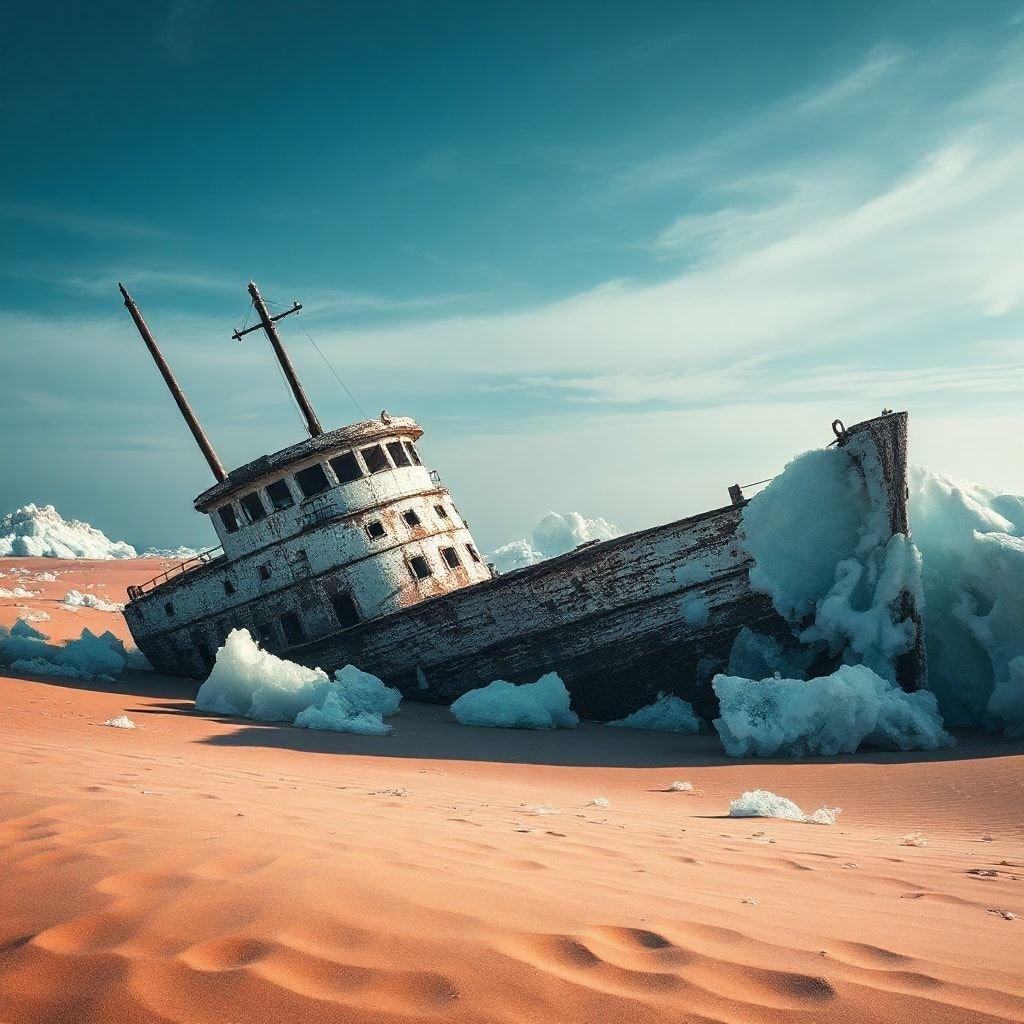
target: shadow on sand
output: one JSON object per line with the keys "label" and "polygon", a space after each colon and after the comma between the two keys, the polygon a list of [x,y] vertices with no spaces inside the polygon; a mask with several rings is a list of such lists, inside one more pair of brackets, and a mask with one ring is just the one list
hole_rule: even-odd
{"label": "shadow on sand", "polygon": [[[716,733],[694,736],[615,728],[585,721],[574,730],[521,730],[466,727],[458,725],[446,707],[403,701],[400,712],[389,720],[395,731],[391,736],[379,737],[306,730],[284,723],[265,723],[195,712],[196,683],[147,672],[127,672],[115,684],[69,679],[38,679],[51,686],[137,696],[144,702],[126,709],[131,716],[192,715],[233,728],[193,741],[211,746],[279,749],[311,753],[437,761],[456,761],[582,767],[649,768],[791,764],[793,759],[733,759],[725,755]],[[801,759],[806,764],[868,763],[877,765],[959,761],[1024,754],[1024,739],[1011,740],[973,730],[953,730],[958,741],[954,748],[923,752],[896,752],[866,749],[853,755]]]}

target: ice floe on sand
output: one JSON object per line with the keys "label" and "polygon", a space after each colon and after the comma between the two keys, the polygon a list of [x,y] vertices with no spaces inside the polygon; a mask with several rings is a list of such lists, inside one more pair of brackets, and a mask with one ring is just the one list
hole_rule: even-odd
{"label": "ice floe on sand", "polygon": [[214,668],[196,695],[197,710],[270,722],[289,722],[303,728],[374,735],[388,735],[393,728],[382,719],[397,712],[401,701],[400,691],[385,686],[381,680],[350,665],[336,672],[333,679],[320,669],[303,666],[275,656],[259,647],[246,629],[231,631],[217,654]]}
{"label": "ice floe on sand", "polygon": [[123,611],[125,605],[106,601],[94,594],[81,592],[73,589],[66,593],[61,603],[67,606],[75,608],[86,608],[106,612],[118,612]]}
{"label": "ice floe on sand", "polygon": [[97,635],[84,628],[79,638],[64,645],[49,643],[46,636],[20,618],[9,632],[0,626],[0,666],[13,672],[44,676],[65,677],[111,682],[119,676],[129,662],[129,654],[123,643],[110,632]]}
{"label": "ice floe on sand", "polygon": [[0,557],[40,557],[98,559],[102,560],[132,558],[138,556],[134,547],[122,541],[112,541],[88,523],[76,520],[64,520],[52,505],[39,506],[28,504],[0,518]]}
{"label": "ice floe on sand", "polygon": [[954,739],[944,730],[935,695],[924,690],[909,694],[862,665],[843,665],[830,675],[809,680],[770,678],[755,682],[750,679],[718,675],[712,683],[720,704],[720,717],[713,722],[729,755],[755,757],[825,755],[855,752],[861,744],[899,750],[933,749],[953,745]]}
{"label": "ice floe on sand", "polygon": [[770,791],[758,789],[744,792],[741,796],[730,802],[729,817],[761,817],[776,818],[812,824],[834,825],[842,809],[823,807],[807,815],[793,802]]}
{"label": "ice floe on sand", "polygon": [[533,683],[517,685],[503,680],[497,680],[484,687],[472,690],[457,699],[451,706],[451,712],[459,723],[468,726],[531,729],[573,728],[579,724],[579,717],[571,710],[570,696],[561,678],[555,673],[548,673]]}

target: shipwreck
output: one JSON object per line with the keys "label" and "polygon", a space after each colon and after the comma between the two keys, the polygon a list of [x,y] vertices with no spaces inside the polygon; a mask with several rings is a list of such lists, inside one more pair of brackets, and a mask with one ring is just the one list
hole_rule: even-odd
{"label": "shipwreck", "polygon": [[[248,288],[259,322],[234,337],[261,329],[269,340],[307,427],[308,438],[226,472],[130,294],[119,286],[131,316],[217,481],[194,500],[196,512],[209,516],[221,544],[130,590],[124,614],[137,645],[159,672],[202,680],[210,673],[218,649],[231,630],[244,627],[263,647],[282,657],[332,673],[349,663],[376,675],[411,699],[444,704],[495,679],[530,683],[548,671],[558,671],[580,715],[600,721],[620,717],[668,692],[689,700],[702,716],[714,713],[713,675],[724,668],[737,633],[745,626],[767,636],[792,637],[791,628],[749,581],[750,560],[737,535],[746,498],[736,484],[723,507],[606,541],[590,543],[537,565],[498,574],[488,565],[439,473],[424,463],[417,445],[424,429],[411,418],[389,415],[324,431],[278,333],[277,323],[301,306],[272,315],[254,282]],[[888,413],[847,428],[835,420],[833,443],[866,453],[881,467],[884,509],[892,534],[907,534],[907,413]],[[912,592],[900,593],[894,613],[915,627],[917,638],[896,664],[897,681],[908,691],[923,685],[926,667],[920,617]]]}

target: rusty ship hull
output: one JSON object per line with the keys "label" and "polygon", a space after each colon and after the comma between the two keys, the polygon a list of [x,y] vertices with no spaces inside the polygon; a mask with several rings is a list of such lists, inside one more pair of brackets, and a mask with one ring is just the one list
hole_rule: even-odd
{"label": "rusty ship hull", "polygon": [[[286,645],[275,652],[284,658],[332,672],[350,663],[378,676],[413,700],[448,704],[463,693],[498,679],[527,683],[550,671],[559,672],[580,715],[601,722],[621,717],[669,692],[689,700],[701,716],[713,715],[717,709],[710,679],[726,666],[733,641],[742,627],[781,638],[791,637],[791,629],[774,610],[768,598],[750,588],[750,560],[738,537],[744,503],[739,503],[603,542],[588,544],[562,556],[477,583],[303,643]],[[895,412],[842,430],[840,445],[860,436],[882,467],[891,532],[907,534],[907,415]],[[926,669],[919,614],[911,594],[903,594],[898,612],[917,623],[917,644],[897,664],[899,683],[908,690],[922,685]],[[289,600],[312,606],[323,603],[326,580],[314,577],[297,582],[288,591]],[[159,670],[183,675],[178,664],[140,636],[140,646]],[[246,625],[244,607],[234,615],[236,625]]]}

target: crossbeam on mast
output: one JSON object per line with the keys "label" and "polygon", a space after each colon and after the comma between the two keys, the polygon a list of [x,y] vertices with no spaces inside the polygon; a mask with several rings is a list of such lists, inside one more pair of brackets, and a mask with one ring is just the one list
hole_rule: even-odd
{"label": "crossbeam on mast", "polygon": [[237,331],[231,336],[236,340],[261,327],[267,336],[303,416],[310,436],[314,438],[323,434],[323,429],[276,329],[276,322],[302,308],[298,302],[294,302],[292,308],[272,317],[254,281],[249,281],[248,289],[255,309],[260,319],[260,323],[244,330]]}

